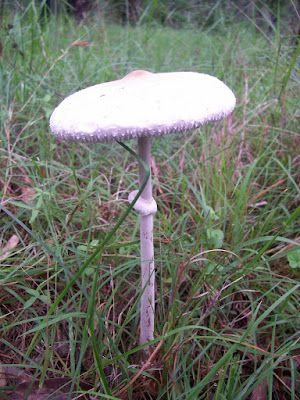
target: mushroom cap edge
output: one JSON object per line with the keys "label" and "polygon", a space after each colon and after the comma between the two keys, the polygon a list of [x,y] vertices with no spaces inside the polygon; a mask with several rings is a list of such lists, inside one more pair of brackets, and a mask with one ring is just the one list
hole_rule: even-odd
{"label": "mushroom cap edge", "polygon": [[53,112],[50,119],[50,129],[56,136],[65,140],[77,141],[108,142],[117,140],[122,141],[145,136],[158,136],[191,130],[209,122],[223,119],[233,111],[236,101],[234,94],[224,83],[217,78],[209,75],[196,72],[184,72],[152,73],[145,71],[134,71],[121,79],[92,86],[72,94],[63,100]]}

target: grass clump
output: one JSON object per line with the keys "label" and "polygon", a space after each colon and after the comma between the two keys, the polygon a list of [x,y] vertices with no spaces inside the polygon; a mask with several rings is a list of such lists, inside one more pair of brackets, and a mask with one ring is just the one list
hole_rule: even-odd
{"label": "grass clump", "polygon": [[[42,25],[38,9],[32,1],[24,11],[3,16],[0,39],[2,44],[0,72],[1,107],[1,179],[1,236],[0,393],[3,398],[22,398],[43,388],[48,393],[80,393],[83,398],[148,399],[297,399],[299,386],[299,158],[298,114],[297,103],[299,71],[296,61],[300,46],[279,31],[265,33],[246,18],[219,26],[216,31],[207,26],[177,30],[156,25],[118,26],[92,16],[80,24],[71,18],[60,16]],[[139,326],[139,264],[137,215],[132,213],[100,251],[105,239],[127,208],[127,192],[137,185],[137,164],[118,144],[89,146],[62,143],[50,134],[48,124],[50,113],[60,100],[72,92],[93,84],[121,77],[135,68],[153,71],[192,70],[212,74],[223,80],[236,94],[238,101],[235,112],[223,122],[204,127],[188,135],[172,135],[154,140],[152,167],[155,197],[158,204],[155,237],[157,277],[155,350],[148,363],[140,365],[137,339]],[[96,288],[96,304],[94,309],[89,301]]]}

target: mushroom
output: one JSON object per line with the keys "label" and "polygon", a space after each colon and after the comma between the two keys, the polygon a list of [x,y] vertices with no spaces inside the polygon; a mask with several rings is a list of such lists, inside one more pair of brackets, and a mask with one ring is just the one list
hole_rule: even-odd
{"label": "mushroom", "polygon": [[[50,129],[58,137],[66,140],[88,142],[99,142],[122,141],[134,138],[138,138],[138,153],[141,159],[150,167],[150,138],[193,129],[211,121],[221,120],[232,112],[235,106],[235,97],[231,90],[222,82],[216,78],[206,74],[190,72],[153,73],[139,70],[130,73],[120,80],[100,84],[84,89],[69,96],[55,109],[50,119]],[[157,209],[156,203],[152,196],[151,175],[138,200],[136,197],[138,190],[129,194],[129,202],[135,202],[134,208],[140,215],[141,275],[142,292],[141,301],[140,344],[144,345],[154,339],[154,311],[155,307],[154,284],[155,280],[154,265],[153,232],[153,217]],[[140,162],[139,169],[139,183],[141,188],[146,172]],[[146,355],[150,353],[150,346],[145,346],[144,351]]]}

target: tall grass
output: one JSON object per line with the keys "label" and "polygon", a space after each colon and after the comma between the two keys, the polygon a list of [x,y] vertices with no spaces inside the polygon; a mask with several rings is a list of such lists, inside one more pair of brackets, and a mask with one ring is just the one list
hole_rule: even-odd
{"label": "tall grass", "polygon": [[[0,393],[3,398],[24,398],[42,387],[48,394],[54,390],[94,398],[137,399],[299,399],[299,162],[298,103],[299,67],[296,61],[299,50],[292,37],[278,30],[264,31],[244,16],[236,21],[217,8],[218,24],[196,29],[190,26],[180,30],[149,24],[133,26],[108,24],[102,15],[91,15],[80,24],[64,14],[45,23],[41,20],[39,7],[32,1],[24,11],[3,16],[1,31],[0,89],[1,97],[1,154],[0,158],[1,218]],[[135,68],[154,72],[192,70],[212,74],[223,80],[235,93],[238,100],[234,113],[224,121],[187,133],[157,139],[152,143],[154,192],[158,205],[155,224],[155,254],[157,271],[155,349],[149,361],[142,366],[139,362],[139,271],[138,216],[132,211],[103,249],[104,240],[127,209],[127,194],[138,185],[136,160],[116,144],[102,145],[68,144],[54,138],[49,130],[48,121],[53,108],[67,95],[84,87],[121,77]],[[95,309],[90,301],[94,281],[97,290]]]}

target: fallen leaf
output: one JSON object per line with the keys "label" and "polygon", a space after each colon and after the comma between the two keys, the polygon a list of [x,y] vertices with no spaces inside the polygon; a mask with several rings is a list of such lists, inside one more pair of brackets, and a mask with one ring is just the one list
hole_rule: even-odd
{"label": "fallen leaf", "polygon": [[265,380],[260,382],[254,389],[251,396],[251,400],[267,400],[267,392],[268,384],[266,378]]}
{"label": "fallen leaf", "polygon": [[8,251],[13,249],[18,245],[19,241],[19,237],[16,235],[12,235],[5,246],[0,250],[0,253],[4,253],[2,254],[0,254],[0,260],[2,260],[9,257],[11,253],[11,251]]}
{"label": "fallen leaf", "polygon": [[20,198],[24,203],[29,204],[30,204],[33,197],[36,193],[35,189],[29,188],[31,187],[21,187],[21,194]]}
{"label": "fallen leaf", "polygon": [[89,45],[89,43],[87,42],[78,42],[74,43],[74,46],[84,47],[88,47]]}
{"label": "fallen leaf", "polygon": [[22,172],[23,176],[22,177],[22,181],[23,181],[30,186],[23,186],[22,184],[21,189],[21,193],[20,200],[27,204],[30,204],[32,201],[33,196],[36,194],[36,190],[31,187],[29,187],[34,185],[32,179],[27,176],[26,171],[23,167],[19,167]]}
{"label": "fallen leaf", "polygon": [[4,367],[0,367],[0,387],[6,386],[6,377]]}
{"label": "fallen leaf", "polygon": [[[8,398],[11,400],[66,400],[70,399],[74,400],[78,398],[78,392],[71,393],[71,398],[69,393],[72,380],[68,378],[55,378],[51,379],[45,379],[43,387],[39,387],[39,385],[36,381],[31,387],[31,382],[24,382],[20,384],[14,389],[13,393],[6,393],[3,391],[1,392],[8,397],[2,397],[0,392],[0,399]],[[81,390],[88,390],[93,389],[91,385],[84,383],[80,383]],[[27,394],[27,390],[31,390],[29,394]],[[84,399],[85,397],[81,397]]]}

